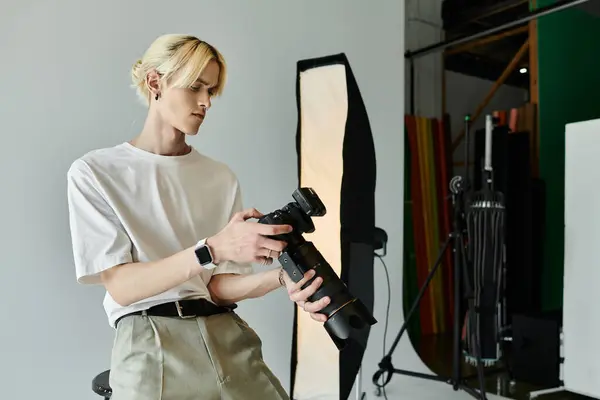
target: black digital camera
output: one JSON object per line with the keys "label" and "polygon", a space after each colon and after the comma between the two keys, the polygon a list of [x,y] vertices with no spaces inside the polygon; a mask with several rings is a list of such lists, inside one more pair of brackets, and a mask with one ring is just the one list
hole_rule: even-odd
{"label": "black digital camera", "polygon": [[302,234],[314,232],[315,228],[311,217],[323,217],[326,213],[326,208],[314,190],[308,187],[303,187],[295,190],[292,195],[294,201],[279,209],[261,217],[258,222],[263,224],[278,225],[286,224],[293,227],[293,231],[289,233],[271,236],[271,238],[287,242],[287,246],[278,258],[283,268],[294,282],[299,282],[309,270],[315,269],[315,276],[303,285],[303,289],[311,284],[314,279],[321,277],[323,281],[319,288],[308,300],[313,303],[326,296],[330,298],[330,303],[319,312],[327,316],[324,327],[339,350],[344,347],[353,330],[360,330],[378,322],[360,300],[354,297],[312,242],[305,240]]}

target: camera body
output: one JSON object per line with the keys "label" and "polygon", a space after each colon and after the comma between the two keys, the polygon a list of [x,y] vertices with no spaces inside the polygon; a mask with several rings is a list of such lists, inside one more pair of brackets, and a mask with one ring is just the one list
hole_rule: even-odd
{"label": "camera body", "polygon": [[311,218],[313,216],[320,217],[326,215],[326,208],[316,193],[312,188],[305,187],[296,189],[292,195],[295,201],[288,204],[282,208],[261,217],[258,222],[261,223],[275,225],[287,224],[293,226],[294,230],[291,234],[275,235],[271,237],[280,240],[289,241],[290,237],[305,233],[310,233],[314,232],[315,228]]}
{"label": "camera body", "polygon": [[330,303],[319,312],[327,316],[324,326],[339,350],[345,346],[345,340],[349,338],[353,330],[359,330],[377,322],[360,300],[354,297],[312,242],[305,240],[302,234],[314,232],[315,228],[311,217],[323,217],[326,213],[326,207],[312,188],[302,187],[295,190],[292,195],[295,201],[260,218],[259,223],[275,225],[287,224],[293,227],[292,232],[284,234],[270,236],[274,239],[287,242],[287,246],[278,258],[283,268],[291,279],[296,283],[303,279],[305,273],[312,269],[316,272],[314,277],[303,285],[303,289],[310,285],[315,278],[319,277],[324,281],[317,290],[308,300],[312,303],[326,296],[331,299]]}

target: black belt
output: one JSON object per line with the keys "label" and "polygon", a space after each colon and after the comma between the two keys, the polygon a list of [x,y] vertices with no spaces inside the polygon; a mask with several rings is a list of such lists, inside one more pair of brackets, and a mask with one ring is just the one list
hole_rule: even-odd
{"label": "black belt", "polygon": [[121,319],[131,315],[140,315],[145,314],[154,316],[173,317],[184,319],[194,318],[202,316],[208,316],[230,312],[237,308],[237,304],[234,304],[226,306],[219,306],[205,299],[197,299],[193,300],[183,300],[157,305],[145,310],[133,312],[125,315],[117,319],[115,323],[115,328]]}

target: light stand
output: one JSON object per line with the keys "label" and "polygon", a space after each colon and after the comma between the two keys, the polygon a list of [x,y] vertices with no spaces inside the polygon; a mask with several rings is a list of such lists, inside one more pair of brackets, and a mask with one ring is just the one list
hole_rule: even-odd
{"label": "light stand", "polygon": [[[473,313],[473,290],[469,287],[466,251],[463,233],[466,229],[465,216],[465,194],[470,188],[468,168],[469,164],[469,142],[470,116],[465,116],[465,154],[466,178],[455,176],[449,183],[453,207],[453,230],[448,236],[434,264],[410,309],[402,326],[389,351],[378,364],[380,368],[373,376],[372,382],[380,389],[389,383],[394,373],[418,378],[449,383],[455,391],[462,390],[478,399],[486,400],[483,377],[483,367],[478,361],[478,375],[480,387],[479,391],[468,386],[461,372],[461,355],[462,345],[461,340],[462,320],[460,311],[461,307],[462,279],[467,285],[464,295],[468,299],[469,313]],[[392,364],[392,355],[417,308],[429,284],[441,263],[444,255],[449,246],[451,241],[453,245],[454,259],[454,304],[452,374],[451,378],[397,369]],[[387,373],[383,384],[378,383],[385,373]]]}

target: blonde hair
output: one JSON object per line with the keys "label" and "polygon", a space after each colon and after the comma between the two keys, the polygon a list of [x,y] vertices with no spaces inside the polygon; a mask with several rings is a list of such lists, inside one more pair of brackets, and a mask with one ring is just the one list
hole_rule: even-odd
{"label": "blonde hair", "polygon": [[[214,60],[219,64],[220,70],[218,83],[213,91],[213,95],[217,96],[221,94],[226,80],[226,64],[224,58],[216,48],[194,36],[179,34],[168,34],[159,37],[149,46],[142,58],[133,65],[131,72],[132,83],[141,101],[146,105],[150,104],[150,92],[146,80],[146,75],[154,69],[160,74],[162,82],[172,87],[189,88],[199,77],[210,61]],[[174,75],[181,72],[175,81],[171,81]]]}

